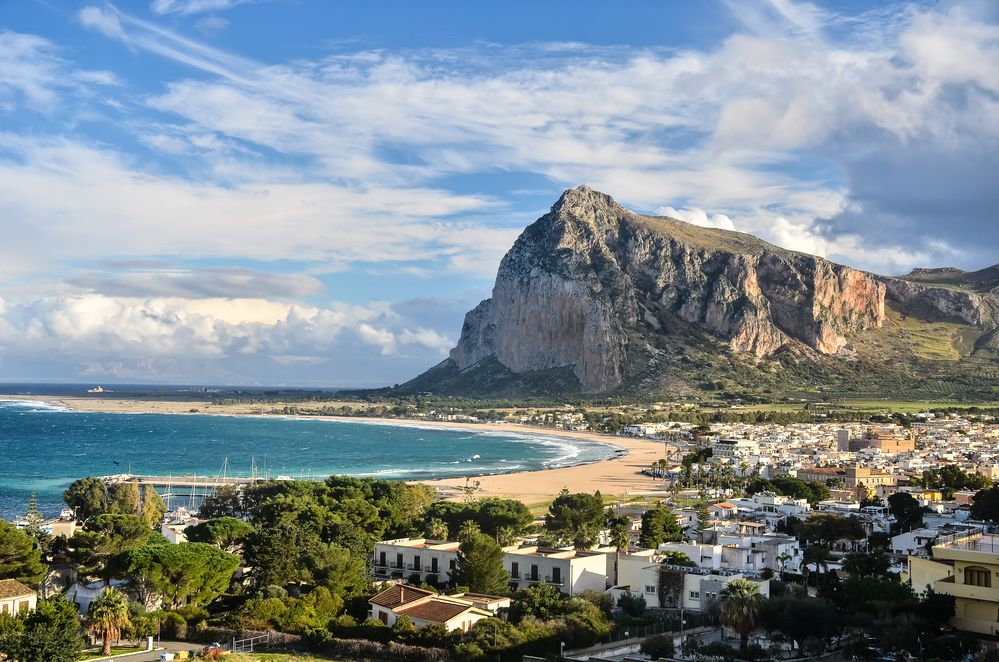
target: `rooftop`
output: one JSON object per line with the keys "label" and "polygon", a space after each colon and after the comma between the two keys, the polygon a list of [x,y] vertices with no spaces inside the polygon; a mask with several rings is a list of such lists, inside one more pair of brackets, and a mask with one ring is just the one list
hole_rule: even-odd
{"label": "rooftop", "polygon": [[14,579],[0,579],[0,599],[6,599],[29,596],[36,594],[36,590]]}

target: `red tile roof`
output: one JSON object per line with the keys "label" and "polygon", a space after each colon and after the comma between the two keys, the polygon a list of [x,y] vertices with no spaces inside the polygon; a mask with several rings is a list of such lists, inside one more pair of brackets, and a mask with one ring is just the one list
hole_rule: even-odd
{"label": "red tile roof", "polygon": [[0,599],[8,599],[18,597],[23,597],[33,595],[37,592],[32,588],[14,579],[0,579]]}
{"label": "red tile roof", "polygon": [[444,623],[458,615],[472,608],[470,605],[450,602],[431,598],[430,600],[395,610],[397,614],[404,615],[427,622]]}
{"label": "red tile roof", "polygon": [[432,591],[418,588],[401,584],[398,584],[373,596],[368,602],[391,609],[404,605],[431,595],[437,595]]}

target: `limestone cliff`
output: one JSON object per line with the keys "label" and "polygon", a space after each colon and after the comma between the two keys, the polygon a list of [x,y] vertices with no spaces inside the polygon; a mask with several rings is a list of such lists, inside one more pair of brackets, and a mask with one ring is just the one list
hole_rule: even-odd
{"label": "limestone cliff", "polygon": [[619,387],[627,378],[628,353],[652,336],[668,339],[678,325],[692,325],[737,352],[766,357],[787,348],[833,355],[846,347],[849,333],[880,327],[885,321],[885,284],[872,275],[813,256],[785,250],[745,234],[696,226],[675,219],[637,215],[625,209],[608,196],[583,186],[565,192],[549,212],[526,229],[501,262],[492,296],[467,314],[458,344],[450,353],[450,361],[460,373],[493,358],[514,374],[568,367],[586,391],[601,392]]}

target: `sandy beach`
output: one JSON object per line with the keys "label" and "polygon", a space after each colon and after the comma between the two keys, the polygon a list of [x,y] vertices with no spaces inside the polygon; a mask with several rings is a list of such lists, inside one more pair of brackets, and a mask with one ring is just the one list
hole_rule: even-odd
{"label": "sandy beach", "polygon": [[[639,473],[664,456],[664,443],[589,432],[564,431],[513,424],[484,424],[428,421],[417,419],[307,416],[311,419],[326,419],[365,423],[412,425],[551,436],[600,442],[622,449],[624,453],[605,461],[569,467],[476,477],[469,480],[478,483],[477,495],[517,498],[530,505],[549,500],[563,488],[573,491],[592,492],[598,490],[605,495],[621,497],[636,496],[663,489],[663,482]],[[274,415],[267,412],[282,407],[280,402],[265,407],[255,404],[216,405],[207,401],[154,399],[142,400],[85,397],[0,395],[0,399],[44,402],[73,410],[106,413],[132,413],[238,415]],[[466,478],[451,478],[424,482],[446,490],[466,486]]]}

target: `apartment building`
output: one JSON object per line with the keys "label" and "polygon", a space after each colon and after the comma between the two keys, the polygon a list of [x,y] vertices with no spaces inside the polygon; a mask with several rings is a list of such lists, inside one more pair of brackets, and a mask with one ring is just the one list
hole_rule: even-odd
{"label": "apartment building", "polygon": [[570,596],[586,590],[604,591],[607,587],[608,579],[608,555],[600,551],[587,551],[556,549],[546,549],[534,546],[521,547],[517,546],[505,547],[504,566],[510,575],[510,587],[514,590],[528,588],[534,584],[545,583],[554,586]]}
{"label": "apartment building", "polygon": [[660,563],[655,555],[637,554],[622,555],[619,566],[620,584],[610,592],[616,598],[625,592],[644,597],[648,606],[672,609],[707,610],[726,584],[736,579],[749,579],[758,583],[762,595],[769,597],[769,581],[760,579],[757,575],[733,570],[689,567]]}
{"label": "apartment building", "polygon": [[931,586],[935,592],[955,597],[955,614],[950,623],[956,628],[982,634],[999,635],[999,535],[977,533],[970,535],[941,537],[932,548],[932,560],[909,556],[909,574],[914,590],[920,591]]}
{"label": "apartment building", "polygon": [[375,579],[404,579],[413,584],[426,583],[432,586],[444,586],[450,581],[450,573],[456,568],[459,543],[455,541],[438,541],[421,538],[400,538],[376,543],[373,555],[373,572]]}

